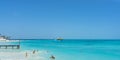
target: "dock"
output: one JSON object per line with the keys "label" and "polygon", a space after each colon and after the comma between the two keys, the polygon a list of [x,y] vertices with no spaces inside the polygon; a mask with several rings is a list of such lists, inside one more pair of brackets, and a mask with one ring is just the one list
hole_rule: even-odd
{"label": "dock", "polygon": [[[0,42],[1,43],[3,44],[0,44],[0,49],[20,49],[20,40],[8,40],[8,42],[4,41]],[[9,45],[9,43],[10,43],[10,44]]]}
{"label": "dock", "polygon": [[20,45],[0,45],[0,49],[20,49]]}
{"label": "dock", "polygon": [[20,40],[12,40],[8,38],[10,37],[5,36],[0,34],[0,49],[9,49],[7,48],[14,49],[20,49]]}

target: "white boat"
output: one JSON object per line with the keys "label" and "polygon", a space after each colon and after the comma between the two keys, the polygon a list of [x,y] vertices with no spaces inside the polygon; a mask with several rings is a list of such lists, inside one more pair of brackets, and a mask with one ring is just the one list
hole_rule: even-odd
{"label": "white boat", "polygon": [[9,37],[0,35],[0,42],[19,42],[19,40],[10,40]]}
{"label": "white boat", "polygon": [[59,38],[61,37],[57,38],[57,40],[62,41],[63,39],[64,38]]}

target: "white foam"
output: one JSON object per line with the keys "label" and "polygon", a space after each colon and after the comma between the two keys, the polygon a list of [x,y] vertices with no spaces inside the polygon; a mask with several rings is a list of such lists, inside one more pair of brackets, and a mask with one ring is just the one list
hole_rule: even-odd
{"label": "white foam", "polygon": [[[45,56],[43,56],[47,54],[43,51],[39,51],[34,54],[33,55],[33,51],[32,50],[20,51],[16,51],[11,50],[7,51],[3,51],[1,52],[0,50],[0,60],[45,60]],[[26,58],[26,51],[27,53],[28,56]]]}

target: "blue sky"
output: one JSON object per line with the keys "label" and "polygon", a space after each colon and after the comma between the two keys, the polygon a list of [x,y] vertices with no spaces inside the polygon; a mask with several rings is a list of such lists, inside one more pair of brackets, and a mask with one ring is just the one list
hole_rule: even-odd
{"label": "blue sky", "polygon": [[120,1],[118,0],[0,0],[0,33],[5,35],[10,36],[13,38],[54,38],[58,37],[78,39],[120,39]]}

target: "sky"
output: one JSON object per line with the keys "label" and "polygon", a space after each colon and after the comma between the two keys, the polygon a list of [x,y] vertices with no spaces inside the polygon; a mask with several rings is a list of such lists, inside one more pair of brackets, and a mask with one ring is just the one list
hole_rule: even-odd
{"label": "sky", "polygon": [[0,0],[0,33],[4,35],[9,36],[12,38],[15,38],[20,39],[18,38],[24,39],[26,38],[31,39],[53,38],[61,37],[67,39],[120,39],[120,1],[118,0]]}

